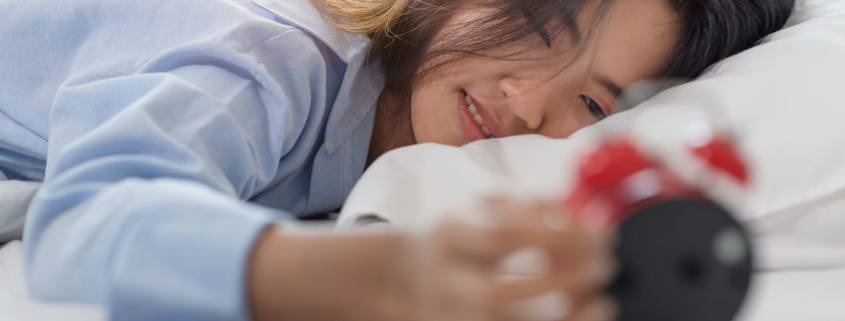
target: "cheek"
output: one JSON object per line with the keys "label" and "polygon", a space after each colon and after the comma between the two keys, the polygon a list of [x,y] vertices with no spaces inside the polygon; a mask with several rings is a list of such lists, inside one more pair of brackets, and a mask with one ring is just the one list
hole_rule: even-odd
{"label": "cheek", "polygon": [[427,143],[431,142],[444,143],[448,143],[445,139],[445,132],[449,125],[443,126],[451,122],[448,107],[455,104],[448,104],[445,98],[451,96],[449,87],[430,82],[420,84],[415,88],[412,96],[410,109],[411,117],[411,125],[415,140],[419,143]]}
{"label": "cheek", "polygon": [[579,130],[596,123],[596,121],[591,121],[584,117],[569,117],[556,122],[550,122],[543,128],[541,128],[538,134],[548,137],[562,139],[568,137]]}
{"label": "cheek", "polygon": [[[414,91],[412,98],[410,109],[411,121],[411,125],[415,138],[417,142],[424,143],[424,135],[421,134],[426,131],[428,120],[431,116],[427,111],[429,111],[431,103],[429,100],[428,88],[423,87]],[[423,138],[419,137],[423,136]]]}

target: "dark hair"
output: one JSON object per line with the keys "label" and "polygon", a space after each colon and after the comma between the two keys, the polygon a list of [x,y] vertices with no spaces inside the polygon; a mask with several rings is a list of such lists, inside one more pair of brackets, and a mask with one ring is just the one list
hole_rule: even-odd
{"label": "dark hair", "polygon": [[683,21],[682,34],[669,61],[659,75],[668,78],[696,78],[711,65],[725,58],[752,47],[763,38],[783,27],[793,10],[796,0],[667,0]]}
{"label": "dark hair", "polygon": [[[500,48],[540,36],[549,45],[551,38],[562,32],[568,33],[577,45],[573,49],[584,48],[591,38],[592,33],[605,17],[614,0],[600,0],[590,25],[580,28],[574,20],[589,1],[583,0],[482,0],[465,1],[445,0],[404,0],[391,2],[395,5],[404,5],[404,9],[382,28],[369,31],[372,42],[371,55],[380,60],[386,76],[386,89],[403,97],[409,97],[414,82],[429,71],[447,63],[460,55],[482,55],[489,49]],[[660,77],[689,79],[697,77],[714,63],[751,47],[764,37],[782,28],[793,10],[795,0],[666,0],[675,11],[682,23],[681,36],[669,60],[660,73]],[[491,10],[491,15],[462,27],[458,34],[447,35],[441,46],[432,43],[433,38],[457,11],[468,8]],[[460,37],[470,33],[474,37]]]}
{"label": "dark hair", "polygon": [[[432,71],[463,56],[483,56],[490,50],[510,47],[521,42],[534,41],[539,37],[547,46],[551,46],[551,40],[562,33],[568,35],[574,44],[586,44],[611,7],[614,0],[599,0],[595,15],[587,26],[581,27],[576,22],[576,18],[589,0],[552,1],[546,0],[479,0],[469,1],[439,0],[411,1],[408,5],[405,12],[389,29],[391,37],[375,37],[371,49],[371,56],[380,60],[386,76],[387,90],[408,98],[415,81]],[[443,35],[443,39],[436,44],[431,41],[454,15],[464,9],[489,10],[491,14],[467,23],[460,28]],[[500,55],[492,58],[508,60],[512,57]],[[586,45],[574,45],[571,49],[585,49]],[[513,52],[514,57],[521,52]]]}
{"label": "dark hair", "polygon": [[[580,30],[575,19],[589,0],[358,0],[310,0],[339,27],[347,31],[367,34],[371,38],[370,57],[381,62],[386,78],[386,90],[408,97],[414,82],[427,72],[445,64],[463,55],[482,55],[490,49],[505,47],[528,40],[536,40],[537,35],[550,46],[551,39],[561,32],[567,32],[577,44],[583,39],[587,39],[606,14],[614,0],[599,0],[595,16],[584,30]],[[465,9],[486,10],[492,13],[467,24],[450,34],[444,35],[445,39],[436,46],[431,42],[452,17]],[[498,59],[509,59],[498,55]]]}

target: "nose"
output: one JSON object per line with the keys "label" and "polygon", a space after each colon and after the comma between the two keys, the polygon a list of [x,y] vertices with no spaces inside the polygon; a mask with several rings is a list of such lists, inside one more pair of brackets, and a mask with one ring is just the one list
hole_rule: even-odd
{"label": "nose", "polygon": [[538,131],[547,119],[550,111],[560,98],[561,93],[555,93],[548,84],[535,81],[520,80],[515,78],[505,78],[500,80],[499,88],[505,96],[507,100],[508,106],[516,121],[526,130],[533,133]]}

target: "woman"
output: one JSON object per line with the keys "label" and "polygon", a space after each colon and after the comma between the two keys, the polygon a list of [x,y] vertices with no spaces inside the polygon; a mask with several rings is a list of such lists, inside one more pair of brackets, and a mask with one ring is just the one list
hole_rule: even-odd
{"label": "woman", "polygon": [[[103,305],[114,320],[168,319],[283,320],[509,320],[505,304],[551,290],[566,290],[574,304],[568,320],[599,320],[611,318],[611,309],[597,290],[611,277],[607,233],[575,225],[560,231],[541,224],[549,205],[498,203],[490,213],[508,224],[484,228],[454,222],[423,236],[394,233],[319,236],[299,233],[291,221],[270,227],[283,217],[305,217],[337,209],[367,164],[388,150],[423,142],[461,145],[481,139],[531,133],[562,138],[613,113],[614,96],[634,81],[657,76],[694,78],[712,63],[748,47],[783,24],[791,10],[791,0],[428,0],[366,1],[320,0],[45,1],[0,0],[2,47],[0,54],[0,170],[12,179],[45,181],[30,209],[25,234],[27,277],[31,292],[41,299],[77,301]],[[547,274],[515,283],[500,283],[492,274],[499,259],[518,247],[540,247],[552,253],[553,263]]]}

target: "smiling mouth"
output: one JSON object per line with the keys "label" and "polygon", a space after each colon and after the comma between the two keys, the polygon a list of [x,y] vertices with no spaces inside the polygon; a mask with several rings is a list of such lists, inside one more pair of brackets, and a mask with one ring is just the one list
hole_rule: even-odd
{"label": "smiling mouth", "polygon": [[467,108],[473,120],[479,127],[484,134],[488,139],[493,137],[492,133],[484,122],[483,118],[479,115],[477,107],[474,105],[473,101],[469,95],[465,92],[462,92],[467,105]]}

